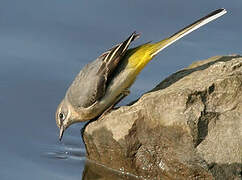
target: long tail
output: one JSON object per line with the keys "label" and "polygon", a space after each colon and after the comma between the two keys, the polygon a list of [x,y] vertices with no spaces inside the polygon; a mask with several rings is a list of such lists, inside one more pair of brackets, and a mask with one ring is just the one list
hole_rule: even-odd
{"label": "long tail", "polygon": [[189,25],[183,29],[174,34],[168,38],[165,39],[156,43],[152,44],[151,57],[153,57],[165,48],[181,38],[195,30],[208,23],[211,21],[212,21],[225,14],[226,12],[226,10],[224,9],[219,9],[212,12],[206,16],[200,19]]}

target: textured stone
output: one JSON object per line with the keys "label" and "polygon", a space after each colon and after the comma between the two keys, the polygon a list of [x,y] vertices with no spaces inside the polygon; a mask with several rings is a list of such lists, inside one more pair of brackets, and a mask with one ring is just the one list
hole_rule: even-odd
{"label": "textured stone", "polygon": [[241,56],[217,56],[209,59],[193,63],[187,68],[177,72],[167,78],[151,91],[145,94],[138,100],[131,105],[121,107],[113,111],[96,121],[90,122],[86,127],[83,133],[84,141],[86,145],[88,158],[111,168],[143,177],[151,179],[208,179],[235,178],[241,178],[242,148],[242,60]]}

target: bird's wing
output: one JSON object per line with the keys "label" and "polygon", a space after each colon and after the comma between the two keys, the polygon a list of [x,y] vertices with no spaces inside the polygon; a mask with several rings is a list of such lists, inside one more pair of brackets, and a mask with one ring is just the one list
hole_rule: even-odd
{"label": "bird's wing", "polygon": [[102,59],[102,63],[99,69],[98,70],[97,75],[99,78],[99,80],[97,82],[97,89],[96,100],[98,100],[104,96],[106,90],[107,84],[107,83],[113,72],[114,72],[118,65],[120,61],[126,52],[131,42],[137,39],[140,35],[135,32],[134,32],[124,41],[122,43],[118,44],[101,55],[99,58]]}
{"label": "bird's wing", "polygon": [[116,45],[102,54],[94,61],[86,65],[80,72],[76,77],[72,84],[69,88],[66,95],[68,99],[73,106],[83,107],[86,108],[90,106],[94,103],[102,98],[105,94],[108,81],[110,77],[117,67],[120,61],[126,52],[131,42],[138,38],[140,35],[134,32],[122,43]]}

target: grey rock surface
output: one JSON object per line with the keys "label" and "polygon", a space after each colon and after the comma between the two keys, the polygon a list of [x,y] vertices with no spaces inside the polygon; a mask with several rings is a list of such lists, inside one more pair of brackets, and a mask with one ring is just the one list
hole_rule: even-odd
{"label": "grey rock surface", "polygon": [[167,78],[151,91],[145,94],[138,100],[131,105],[121,107],[113,111],[101,118],[88,124],[83,132],[83,136],[87,151],[88,158],[111,168],[149,179],[237,179],[241,178],[242,170],[241,166],[242,162],[242,56],[232,55],[230,56],[218,56],[194,63],[187,68],[177,72]]}

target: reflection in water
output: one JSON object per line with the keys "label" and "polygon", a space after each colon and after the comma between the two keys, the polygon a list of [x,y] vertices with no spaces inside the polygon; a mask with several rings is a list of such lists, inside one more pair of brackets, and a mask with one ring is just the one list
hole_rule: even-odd
{"label": "reflection in water", "polygon": [[75,145],[68,145],[64,144],[61,146],[57,145],[49,146],[48,150],[44,153],[44,156],[49,158],[52,159],[69,159],[81,161],[85,160],[85,148],[75,147]]}
{"label": "reflection in water", "polygon": [[86,162],[85,167],[83,172],[83,176],[82,180],[131,180],[144,179],[128,173],[120,172],[122,171],[113,170],[109,168],[107,168],[102,165],[97,164],[89,160],[86,160]]}

